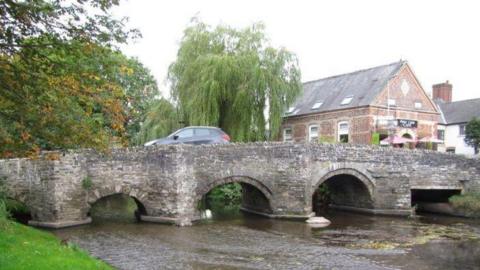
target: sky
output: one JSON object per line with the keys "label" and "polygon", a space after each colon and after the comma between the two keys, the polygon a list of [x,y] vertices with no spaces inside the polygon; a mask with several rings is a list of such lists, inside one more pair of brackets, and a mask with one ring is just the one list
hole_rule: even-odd
{"label": "sky", "polygon": [[121,5],[113,10],[114,17],[129,16],[129,26],[137,28],[142,32],[143,38],[122,47],[122,51],[127,55],[136,57],[151,70],[158,82],[163,95],[169,97],[169,91],[166,79],[168,67],[175,59],[184,30],[194,16],[211,25],[225,24],[238,28],[246,27],[256,22],[263,22],[266,26],[266,33],[274,47],[282,46],[298,56],[303,82],[404,60],[408,61],[424,89],[429,93],[433,84],[449,81],[453,86],[453,100],[480,98],[480,14],[480,1],[469,1],[465,0],[451,1],[374,0],[296,1],[238,0],[234,1],[220,0],[181,0],[169,1],[147,0],[121,1]]}

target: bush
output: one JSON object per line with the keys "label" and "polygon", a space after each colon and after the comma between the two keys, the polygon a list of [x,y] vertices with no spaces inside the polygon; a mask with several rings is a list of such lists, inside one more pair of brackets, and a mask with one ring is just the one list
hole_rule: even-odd
{"label": "bush", "polygon": [[374,133],[372,134],[371,143],[373,145],[380,145],[380,134],[378,133]]}
{"label": "bush", "polygon": [[241,203],[242,199],[242,186],[238,183],[231,183],[229,184],[225,184],[221,186],[217,187],[213,189],[207,194],[207,198],[208,204],[212,209],[231,208],[239,207]]}
{"label": "bush", "polygon": [[9,216],[5,202],[2,200],[0,200],[0,223],[4,222]]}
{"label": "bush", "polygon": [[455,209],[460,211],[471,217],[480,217],[480,193],[465,193],[467,194],[459,195],[455,195],[449,198],[449,201]]}
{"label": "bush", "polygon": [[331,144],[335,143],[335,138],[331,136],[320,136],[319,138],[319,142],[322,143],[327,143]]}
{"label": "bush", "polygon": [[5,178],[3,177],[1,178],[0,179],[0,222],[2,222],[6,220],[9,216],[9,213],[7,209],[6,198],[6,189],[4,183]]}
{"label": "bush", "polygon": [[82,180],[82,185],[83,189],[88,190],[92,189],[93,183],[90,177],[88,176],[86,177]]}

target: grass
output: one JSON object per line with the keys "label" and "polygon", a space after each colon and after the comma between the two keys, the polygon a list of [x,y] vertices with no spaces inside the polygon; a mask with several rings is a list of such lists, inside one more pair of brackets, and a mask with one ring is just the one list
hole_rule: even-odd
{"label": "grass", "polygon": [[107,264],[99,260],[90,257],[87,253],[76,246],[71,244],[62,245],[58,238],[49,233],[25,226],[7,219],[0,217],[0,269],[4,270],[15,269],[37,269],[35,270],[49,269],[114,269]]}
{"label": "grass", "polygon": [[465,193],[467,194],[459,195],[455,195],[449,198],[449,201],[455,209],[460,211],[467,215],[467,216],[480,218],[480,193]]}

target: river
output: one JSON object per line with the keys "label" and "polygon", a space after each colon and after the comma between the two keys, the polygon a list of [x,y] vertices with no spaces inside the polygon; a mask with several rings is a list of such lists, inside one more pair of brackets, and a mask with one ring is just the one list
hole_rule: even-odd
{"label": "river", "polygon": [[242,213],[218,217],[200,222],[190,227],[183,227],[146,223],[101,221],[97,220],[89,225],[52,231],[56,236],[74,243],[90,252],[94,256],[99,258],[120,269],[316,269],[480,269],[480,221],[467,219],[431,215],[408,218],[373,216],[336,211],[331,211],[324,216],[331,220],[332,224],[325,228],[313,228],[303,222],[269,219]]}

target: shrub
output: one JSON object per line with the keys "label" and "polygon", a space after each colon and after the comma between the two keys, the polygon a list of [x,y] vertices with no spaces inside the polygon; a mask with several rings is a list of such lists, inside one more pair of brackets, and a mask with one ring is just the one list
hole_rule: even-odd
{"label": "shrub", "polygon": [[5,221],[9,216],[5,202],[2,200],[0,200],[0,223]]}
{"label": "shrub", "polygon": [[372,134],[371,143],[373,145],[379,145],[380,143],[380,134],[378,133],[374,133]]}
{"label": "shrub", "polygon": [[334,137],[330,136],[320,136],[319,138],[319,142],[322,143],[335,143],[335,141]]}
{"label": "shrub", "polygon": [[449,202],[451,203],[454,208],[465,213],[467,216],[476,217],[480,217],[480,193],[465,193],[467,194],[459,195],[455,195],[449,198]]}
{"label": "shrub", "polygon": [[92,188],[93,184],[93,183],[90,177],[88,176],[86,177],[82,180],[82,187],[86,190],[88,190]]}
{"label": "shrub", "polygon": [[6,188],[4,184],[5,177],[0,177],[0,222],[2,222],[6,220],[9,216],[9,213],[7,209],[6,198]]}
{"label": "shrub", "polygon": [[220,208],[224,208],[239,207],[241,203],[242,199],[242,186],[238,183],[229,183],[215,188],[210,191],[207,195],[208,205],[214,209]]}

